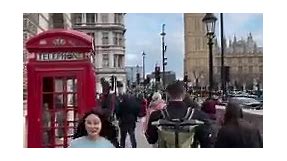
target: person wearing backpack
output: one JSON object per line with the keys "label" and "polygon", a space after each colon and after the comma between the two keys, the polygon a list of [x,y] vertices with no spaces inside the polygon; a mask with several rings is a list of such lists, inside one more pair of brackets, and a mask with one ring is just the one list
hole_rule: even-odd
{"label": "person wearing backpack", "polygon": [[[195,111],[191,108],[186,105],[183,101],[183,99],[185,95],[185,90],[184,86],[181,82],[177,81],[177,82],[171,84],[167,86],[167,93],[170,99],[169,100],[167,104],[166,110],[161,110],[152,112],[149,119],[146,132],[145,133],[146,138],[149,144],[154,144],[158,143],[158,147],[162,148],[171,147],[176,147],[175,145],[171,146],[167,146],[162,144],[161,140],[162,135],[159,135],[159,132],[157,126],[152,123],[158,121],[165,117],[165,112],[167,116],[168,114],[169,120],[184,120],[187,116],[192,119],[193,118],[204,122],[209,117],[203,117],[199,114],[198,110]],[[191,146],[193,139],[194,132],[191,132],[190,136],[185,138],[190,140],[188,147],[192,147]],[[187,141],[183,141],[182,144],[183,142],[186,146]],[[185,147],[181,145],[180,145],[177,147]],[[181,143],[181,141],[177,142]]]}

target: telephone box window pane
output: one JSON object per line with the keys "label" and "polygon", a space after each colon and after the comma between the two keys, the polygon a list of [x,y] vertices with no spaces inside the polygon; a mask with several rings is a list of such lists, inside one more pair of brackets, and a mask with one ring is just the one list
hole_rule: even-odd
{"label": "telephone box window pane", "polygon": [[77,98],[78,98],[76,93],[75,95],[74,93],[74,105],[77,106],[78,105],[77,101],[78,103]]}
{"label": "telephone box window pane", "polygon": [[53,92],[53,77],[44,77],[43,80],[43,92]]}
{"label": "telephone box window pane", "polygon": [[65,111],[57,111],[56,114],[56,125],[55,123],[56,131],[56,138],[63,138],[65,134],[65,120],[66,116],[65,115]]}
{"label": "telephone box window pane", "polygon": [[59,78],[61,79],[58,78],[56,79],[55,80],[55,92],[63,92],[63,79]]}
{"label": "telephone box window pane", "polygon": [[67,113],[67,123],[69,127],[74,127],[75,128],[79,119],[78,117],[78,113],[77,110],[68,110]]}
{"label": "telephone box window pane", "polygon": [[53,137],[52,137],[53,135],[52,134],[53,132],[51,128],[51,124],[52,116],[50,112],[50,108],[48,103],[44,103],[42,109],[42,129],[43,127],[42,143],[44,147],[49,147],[47,146],[51,145]]}
{"label": "telephone box window pane", "polygon": [[67,80],[67,92],[76,92],[76,91],[77,87],[76,89],[77,85],[77,81],[78,80],[74,79],[71,78]]}
{"label": "telephone box window pane", "polygon": [[76,106],[76,97],[75,99],[76,94],[68,94],[67,97],[67,106],[70,107]]}
{"label": "telephone box window pane", "polygon": [[[61,138],[57,137],[55,139],[55,144],[59,146],[62,145],[63,147],[64,142],[64,138],[62,136]],[[57,133],[57,130],[56,131]]]}
{"label": "telephone box window pane", "polygon": [[55,106],[56,110],[59,110],[64,109],[64,103],[63,94],[56,94],[55,97]]}
{"label": "telephone box window pane", "polygon": [[44,103],[43,107],[42,116],[42,127],[45,128],[50,128],[51,126],[51,119],[52,121],[50,110],[49,105],[48,103]]}
{"label": "telephone box window pane", "polygon": [[43,94],[43,102],[42,107],[44,110],[44,105],[47,104],[48,104],[48,107],[50,110],[53,109],[53,101],[54,103],[53,98],[53,94],[52,93],[50,94]]}
{"label": "telephone box window pane", "polygon": [[51,147],[53,138],[53,131],[50,129],[43,129],[42,142],[43,147]]}

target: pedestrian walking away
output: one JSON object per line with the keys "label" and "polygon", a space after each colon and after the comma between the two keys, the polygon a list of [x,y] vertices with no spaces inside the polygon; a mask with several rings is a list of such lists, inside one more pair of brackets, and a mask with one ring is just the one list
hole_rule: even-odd
{"label": "pedestrian walking away", "polygon": [[135,135],[135,130],[137,118],[140,110],[140,105],[134,96],[127,94],[123,94],[120,102],[116,110],[116,115],[119,121],[120,133],[120,145],[123,149],[125,146],[125,145],[127,133],[129,134],[131,142],[133,148],[136,148],[137,146]]}

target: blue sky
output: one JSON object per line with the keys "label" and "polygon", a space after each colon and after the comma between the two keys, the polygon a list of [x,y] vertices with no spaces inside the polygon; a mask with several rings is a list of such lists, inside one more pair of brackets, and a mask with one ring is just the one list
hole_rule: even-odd
{"label": "blue sky", "polygon": [[[184,47],[184,36],[183,13],[143,13],[138,14],[134,13],[128,13],[125,18],[126,30],[126,65],[131,66],[142,65],[142,58],[141,54],[143,50],[146,54],[146,73],[151,73],[154,69],[155,64],[157,63],[161,65],[161,36],[160,36],[162,24],[166,24],[165,29],[166,34],[165,39],[167,50],[166,54],[168,63],[165,70],[169,71],[170,70],[176,72],[176,78],[183,78],[183,69]],[[246,39],[249,32],[251,32],[255,41],[261,47],[263,43],[263,14],[253,14],[245,13],[243,14],[224,14],[224,33],[227,39],[232,38],[233,40],[233,35],[237,35],[237,39]],[[219,22],[218,20],[216,29],[219,30]],[[218,18],[219,14],[217,14]]]}

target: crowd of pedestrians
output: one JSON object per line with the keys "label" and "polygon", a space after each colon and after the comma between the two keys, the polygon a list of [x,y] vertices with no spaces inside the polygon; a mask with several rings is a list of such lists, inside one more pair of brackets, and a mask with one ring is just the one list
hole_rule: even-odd
{"label": "crowd of pedestrians", "polygon": [[[231,102],[227,104],[225,112],[224,119],[219,121],[216,114],[216,110],[215,106],[220,104],[215,96],[206,99],[202,104],[198,104],[195,100],[185,89],[184,84],[177,81],[167,86],[165,93],[161,91],[155,91],[149,94],[126,92],[125,94],[120,88],[117,95],[110,93],[109,86],[104,87],[97,106],[93,111],[87,113],[79,122],[74,138],[69,147],[108,147],[125,148],[126,138],[128,133],[132,148],[138,147],[135,135],[136,123],[139,122],[142,124],[142,131],[148,143],[154,147],[165,148],[173,147],[196,148],[258,148],[263,147],[262,137],[258,129],[248,122],[243,119],[243,114],[242,110],[238,104]],[[163,94],[167,94],[164,99]]]}

